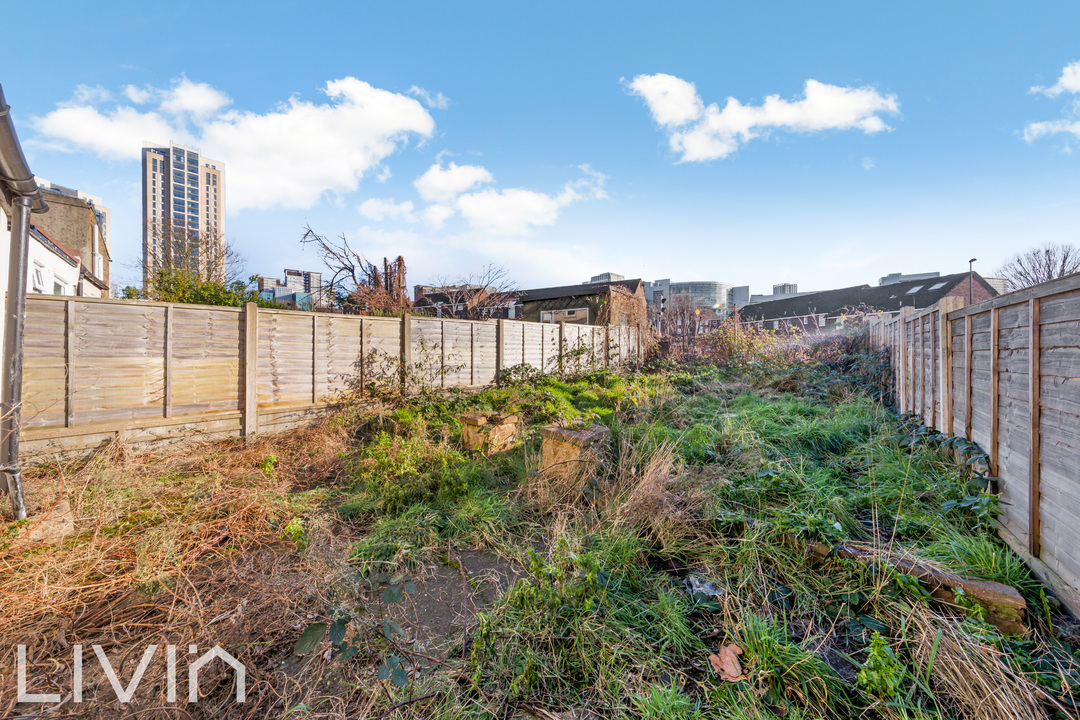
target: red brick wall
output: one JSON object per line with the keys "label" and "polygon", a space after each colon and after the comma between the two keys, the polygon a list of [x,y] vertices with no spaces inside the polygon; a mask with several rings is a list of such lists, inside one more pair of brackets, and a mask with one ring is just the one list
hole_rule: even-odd
{"label": "red brick wall", "polygon": [[980,278],[977,275],[971,285],[971,301],[969,304],[969,283],[967,279],[962,280],[958,285],[945,295],[945,297],[958,297],[962,299],[965,305],[977,303],[984,301],[996,296],[996,293],[981,282]]}

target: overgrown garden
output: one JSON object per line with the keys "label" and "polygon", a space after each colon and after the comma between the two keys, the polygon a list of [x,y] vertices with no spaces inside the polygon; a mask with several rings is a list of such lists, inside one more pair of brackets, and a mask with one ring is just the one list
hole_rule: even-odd
{"label": "overgrown garden", "polygon": [[[92,461],[40,468],[36,486],[69,495],[79,522],[61,545],[31,544],[19,524],[6,524],[0,585],[5,644],[30,644],[38,691],[69,692],[63,672],[46,670],[51,659],[70,664],[71,644],[105,641],[115,658],[152,642],[225,646],[250,668],[246,701],[235,704],[231,673],[208,674],[201,704],[168,706],[159,664],[152,664],[130,710],[163,717],[716,718],[1025,718],[1077,716],[1079,628],[994,533],[996,499],[981,450],[896,416],[885,404],[890,380],[884,361],[852,335],[792,343],[759,333],[732,340],[720,334],[705,358],[657,362],[625,374],[585,367],[563,378],[516,370],[498,388],[399,398],[370,386],[318,427],[289,436],[134,458],[117,444]],[[603,459],[564,473],[540,472],[540,426],[609,427]],[[508,450],[487,454],[462,447],[462,415],[479,412],[521,418],[519,437]],[[945,578],[955,574],[1011,586],[1023,597],[1023,616],[1006,618],[961,590],[942,591],[913,565]],[[100,676],[83,705],[58,710],[109,718],[117,703]]]}

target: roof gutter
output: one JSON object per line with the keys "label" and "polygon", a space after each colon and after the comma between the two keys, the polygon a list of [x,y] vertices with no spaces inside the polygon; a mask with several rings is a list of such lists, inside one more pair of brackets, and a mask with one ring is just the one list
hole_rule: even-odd
{"label": "roof gutter", "polygon": [[12,208],[12,225],[5,310],[5,321],[0,404],[0,469],[6,477],[0,485],[11,496],[15,515],[20,520],[27,518],[19,461],[22,393],[23,350],[26,303],[26,290],[28,247],[31,224],[31,213],[43,213],[49,209],[27,163],[10,116],[10,111],[0,85],[0,189]]}

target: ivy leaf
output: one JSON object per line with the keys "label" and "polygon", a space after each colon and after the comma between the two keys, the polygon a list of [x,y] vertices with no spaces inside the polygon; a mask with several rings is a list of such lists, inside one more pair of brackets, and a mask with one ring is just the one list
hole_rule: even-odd
{"label": "ivy leaf", "polygon": [[303,631],[294,648],[294,654],[301,655],[312,651],[321,641],[326,634],[327,628],[326,623],[315,623],[310,625]]}
{"label": "ivy leaf", "polygon": [[390,669],[386,664],[378,666],[378,678],[381,680],[387,680],[390,675]]}
{"label": "ivy leaf", "polygon": [[391,678],[396,685],[400,687],[406,687],[409,683],[409,677],[405,670],[399,667],[400,668],[394,668],[391,674]]}
{"label": "ivy leaf", "polygon": [[404,591],[413,596],[416,592],[416,586],[413,581],[409,580],[404,583]]}

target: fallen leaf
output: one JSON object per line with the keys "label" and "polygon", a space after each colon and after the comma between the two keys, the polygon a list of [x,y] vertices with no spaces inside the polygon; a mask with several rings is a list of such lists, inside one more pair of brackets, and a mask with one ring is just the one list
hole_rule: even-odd
{"label": "fallen leaf", "polygon": [[732,683],[741,681],[745,677],[738,656],[743,653],[742,649],[734,644],[720,646],[717,654],[709,654],[709,661],[714,671],[724,680]]}

